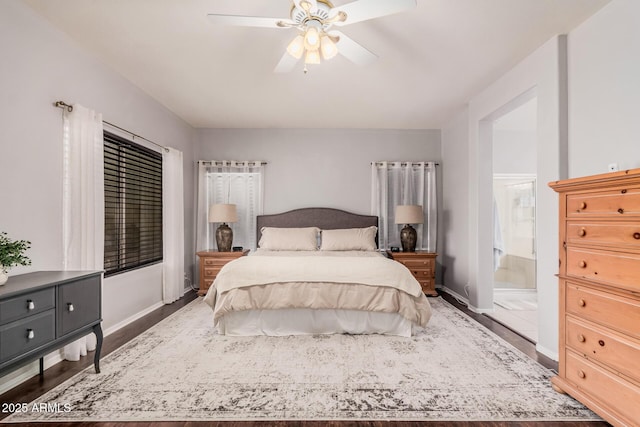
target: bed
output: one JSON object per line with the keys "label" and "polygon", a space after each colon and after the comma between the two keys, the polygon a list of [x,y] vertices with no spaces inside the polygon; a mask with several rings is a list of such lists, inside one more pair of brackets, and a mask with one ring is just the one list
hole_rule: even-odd
{"label": "bed", "polygon": [[419,328],[425,327],[431,315],[429,303],[417,281],[405,266],[389,259],[377,250],[377,217],[357,214],[329,208],[305,208],[274,215],[262,215],[257,217],[258,250],[248,256],[239,258],[224,265],[203,299],[214,311],[214,326],[219,334],[242,336],[267,335],[272,336],[345,333],[350,334],[382,334],[410,336]]}

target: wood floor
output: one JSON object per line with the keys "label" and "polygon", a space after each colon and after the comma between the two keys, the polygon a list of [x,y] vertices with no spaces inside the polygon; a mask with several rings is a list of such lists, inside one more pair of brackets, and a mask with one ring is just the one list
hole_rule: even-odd
{"label": "wood floor", "polygon": [[[225,422],[156,422],[152,423],[134,422],[125,423],[119,422],[101,422],[55,423],[55,426],[86,427],[200,427],[208,426],[217,427],[369,427],[417,427],[421,426],[438,427],[593,427],[608,427],[609,423],[592,421],[578,422],[494,422],[484,421],[480,422],[410,421],[405,422],[391,421],[229,421]],[[85,357],[79,362],[61,362],[47,369],[43,379],[37,376],[25,382],[0,396],[0,403],[9,402],[30,402],[92,364],[91,357]],[[162,307],[106,337],[103,344],[103,357],[195,299],[197,295],[193,292],[189,292],[179,301]],[[486,316],[472,312],[447,294],[442,294],[443,298],[535,360],[550,369],[557,369],[557,363],[535,351],[535,345]],[[31,426],[52,427],[54,423],[25,423],[20,426]],[[0,420],[8,415],[0,413]]]}

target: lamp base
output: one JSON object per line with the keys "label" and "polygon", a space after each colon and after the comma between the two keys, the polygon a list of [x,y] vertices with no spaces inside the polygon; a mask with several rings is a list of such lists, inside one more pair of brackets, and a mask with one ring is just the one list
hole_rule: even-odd
{"label": "lamp base", "polygon": [[415,252],[416,243],[417,239],[417,232],[412,226],[407,224],[403,228],[400,234],[400,238],[403,250],[403,252]]}
{"label": "lamp base", "polygon": [[233,236],[233,231],[226,223],[222,223],[216,230],[216,239],[217,247],[219,252],[229,252],[231,251]]}

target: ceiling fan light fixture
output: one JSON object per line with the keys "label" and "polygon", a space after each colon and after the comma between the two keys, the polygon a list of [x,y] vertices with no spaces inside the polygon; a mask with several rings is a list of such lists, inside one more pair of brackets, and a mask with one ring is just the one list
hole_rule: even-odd
{"label": "ceiling fan light fixture", "polygon": [[305,60],[305,64],[311,64],[315,65],[320,64],[320,54],[318,50],[308,50],[306,51]]}
{"label": "ceiling fan light fixture", "polygon": [[304,41],[304,45],[307,50],[318,50],[320,47],[320,35],[318,29],[314,26],[309,26],[305,32]]}
{"label": "ceiling fan light fixture", "polygon": [[303,55],[305,48],[304,43],[304,39],[300,34],[291,41],[287,48],[287,52],[296,59],[300,59]]}
{"label": "ceiling fan light fixture", "polygon": [[336,44],[332,41],[330,37],[325,34],[321,38],[321,51],[322,55],[325,60],[329,60],[337,55],[338,51]]}

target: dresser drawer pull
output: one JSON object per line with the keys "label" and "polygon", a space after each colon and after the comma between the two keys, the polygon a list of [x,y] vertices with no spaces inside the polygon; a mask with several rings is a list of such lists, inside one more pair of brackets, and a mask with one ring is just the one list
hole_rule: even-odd
{"label": "dresser drawer pull", "polygon": [[586,209],[587,207],[587,206],[586,202],[581,202],[580,207],[580,209]]}
{"label": "dresser drawer pull", "polygon": [[69,312],[73,312],[74,311],[74,307],[72,303],[67,303],[67,308]]}
{"label": "dresser drawer pull", "polygon": [[27,300],[27,308],[30,312],[31,311],[35,309],[35,303],[31,300]]}
{"label": "dresser drawer pull", "polygon": [[583,237],[587,234],[586,230],[584,227],[582,228],[578,231],[578,236]]}
{"label": "dresser drawer pull", "polygon": [[578,376],[583,379],[586,378],[586,374],[583,370],[579,370],[578,372]]}
{"label": "dresser drawer pull", "polygon": [[581,307],[585,307],[586,305],[586,301],[583,299],[579,299],[578,304]]}
{"label": "dresser drawer pull", "polygon": [[620,208],[616,211],[621,214],[625,213],[624,212],[624,209]]}
{"label": "dresser drawer pull", "polygon": [[601,347],[604,347],[605,346],[605,342],[603,340],[599,340],[598,343]]}
{"label": "dresser drawer pull", "polygon": [[30,341],[31,340],[35,338],[35,334],[33,330],[34,329],[27,329],[27,337]]}
{"label": "dresser drawer pull", "polygon": [[640,240],[640,232],[635,232],[633,235],[634,239],[639,240]]}
{"label": "dresser drawer pull", "polygon": [[586,261],[582,260],[579,263],[579,267],[582,268],[586,268],[587,265]]}
{"label": "dresser drawer pull", "polygon": [[581,342],[585,342],[586,339],[584,335],[580,334],[578,334],[578,341]]}

